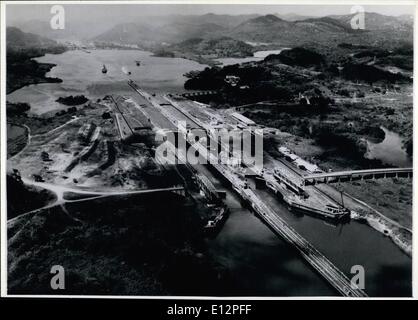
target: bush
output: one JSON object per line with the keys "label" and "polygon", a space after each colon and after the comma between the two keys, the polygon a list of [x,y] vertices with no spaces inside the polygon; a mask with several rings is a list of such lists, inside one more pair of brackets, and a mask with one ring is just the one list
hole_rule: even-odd
{"label": "bush", "polygon": [[111,116],[109,112],[105,112],[102,114],[102,118],[105,119],[110,119],[111,117]]}
{"label": "bush", "polygon": [[66,97],[60,97],[55,101],[57,102],[68,106],[79,105],[86,103],[89,100],[84,95],[72,96],[73,95]]}
{"label": "bush", "polygon": [[27,103],[11,103],[7,102],[6,105],[6,109],[7,113],[9,116],[18,115],[22,115],[26,113],[26,112],[30,110],[30,105]]}

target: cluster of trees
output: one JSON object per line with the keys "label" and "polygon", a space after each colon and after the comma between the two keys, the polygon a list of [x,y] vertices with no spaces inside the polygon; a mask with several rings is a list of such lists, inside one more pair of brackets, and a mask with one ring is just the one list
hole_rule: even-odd
{"label": "cluster of trees", "polygon": [[55,64],[39,63],[32,58],[43,56],[47,53],[58,54],[66,51],[66,47],[62,45],[58,44],[54,41],[46,41],[46,38],[42,41],[38,41],[38,37],[32,34],[26,34],[15,28],[7,28],[6,47],[7,48],[6,55],[7,66],[6,79],[6,90],[8,94],[26,85],[35,83],[46,82],[61,82],[62,79],[45,77],[45,75]]}
{"label": "cluster of trees", "polygon": [[[50,270],[51,262],[58,253],[63,264],[78,266],[66,271],[66,291],[70,294],[108,294],[111,287],[113,294],[161,294],[188,295],[193,294],[212,295],[226,288],[222,267],[212,260],[207,251],[207,246],[204,240],[203,224],[192,202],[188,204],[183,198],[171,193],[164,194],[132,195],[87,201],[68,206],[66,214],[59,205],[49,211],[41,210],[31,223],[17,224],[15,230],[9,231],[12,237],[10,248],[12,256],[23,257],[19,259],[12,259],[13,266],[9,275],[10,283],[9,291],[13,293],[42,294],[54,293],[50,286],[50,274],[44,270]],[[88,217],[83,218],[83,224],[77,223],[76,219],[82,212],[89,212]],[[100,261],[96,265],[85,261]],[[28,275],[27,265],[32,266]]]}
{"label": "cluster of trees", "polygon": [[66,110],[62,110],[57,112],[56,115],[56,116],[60,116],[62,115],[75,113],[77,110],[77,108],[75,107],[71,107]]}
{"label": "cluster of trees", "polygon": [[70,106],[78,105],[86,103],[89,100],[83,95],[79,95],[75,96],[69,95],[71,96],[64,97],[60,97],[55,101],[57,102],[65,105]]}
{"label": "cluster of trees", "polygon": [[360,64],[351,63],[347,63],[342,70],[343,77],[349,80],[359,80],[367,82],[371,84],[378,81],[384,81],[392,83],[400,81],[406,82],[410,82],[411,80],[399,73],[392,73],[388,71],[383,70],[372,65]]}
{"label": "cluster of trees", "polygon": [[[185,83],[184,88],[190,90],[214,90],[219,93],[213,96],[199,98],[202,102],[213,103],[218,106],[243,104],[269,100],[278,100],[293,103],[297,98],[299,93],[305,94],[309,98],[311,106],[328,106],[332,102],[323,91],[318,93],[313,89],[323,86],[331,87],[333,79],[341,77],[350,80],[359,80],[372,84],[376,82],[389,84],[399,82],[410,82],[411,80],[407,75],[387,71],[380,65],[381,59],[399,59],[408,64],[411,59],[412,48],[407,46],[400,47],[390,51],[384,48],[379,48],[368,46],[360,46],[349,44],[342,44],[336,49],[337,53],[320,49],[316,50],[298,47],[288,50],[284,50],[279,54],[267,56],[263,61],[246,64],[207,68],[199,72],[191,72],[185,76],[189,78]],[[227,76],[234,76],[240,78],[234,86],[226,81]],[[344,89],[339,92],[339,94],[349,97],[354,94]],[[376,54],[379,65],[367,64]],[[355,52],[355,57],[349,56],[346,49]],[[364,97],[364,92],[356,91],[357,97]],[[293,68],[284,67],[283,63],[293,67]],[[300,103],[304,103],[303,98]]]}
{"label": "cluster of trees", "polygon": [[220,89],[227,85],[224,80],[227,75],[232,75],[240,78],[238,85],[251,85],[260,81],[272,80],[272,75],[270,70],[264,66],[240,65],[237,64],[233,65],[229,65],[222,68],[220,67],[205,68],[203,71],[195,73],[190,73],[186,74],[189,78],[185,83],[185,89],[194,89],[209,90]]}
{"label": "cluster of trees", "polygon": [[54,198],[54,195],[48,191],[44,189],[37,189],[30,187],[26,186],[22,181],[20,172],[16,169],[13,169],[11,173],[7,175],[6,179],[7,189],[7,211],[8,219],[12,218],[18,215],[31,210],[41,207]]}
{"label": "cluster of trees", "polygon": [[171,51],[164,49],[158,49],[154,51],[154,56],[159,57],[164,57],[173,58],[175,57],[175,53]]}
{"label": "cluster of trees", "polygon": [[306,49],[301,47],[297,47],[292,49],[287,50],[283,50],[280,54],[273,54],[266,57],[265,60],[266,62],[271,61],[278,60],[283,63],[288,65],[295,66],[309,67],[314,66],[318,66],[326,62],[325,61],[324,57],[320,54],[312,50]]}
{"label": "cluster of trees", "polygon": [[177,44],[170,46],[169,49],[170,50],[181,52],[184,54],[205,55],[214,55],[218,57],[247,57],[253,55],[254,48],[250,45],[242,41],[230,38],[231,37],[222,37],[214,39],[191,38]]}
{"label": "cluster of trees", "polygon": [[6,102],[6,108],[7,116],[14,116],[25,115],[27,111],[31,110],[30,109],[30,105],[27,103],[14,103]]}

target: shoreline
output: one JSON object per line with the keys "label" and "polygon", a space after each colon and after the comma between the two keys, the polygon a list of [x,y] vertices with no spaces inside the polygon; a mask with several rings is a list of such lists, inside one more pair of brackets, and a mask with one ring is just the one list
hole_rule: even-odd
{"label": "shoreline", "polygon": [[[14,92],[27,86],[38,84],[47,83],[61,83],[64,81],[60,78],[54,77],[48,77],[45,75],[58,65],[51,63],[43,63],[39,62],[32,58],[28,60],[33,64],[34,62],[37,69],[31,70],[35,72],[39,71],[44,74],[36,75],[28,74],[29,78],[22,81],[16,81],[16,84],[14,80],[7,79],[7,83],[12,82],[9,88],[6,88],[6,96]],[[14,78],[17,75],[13,75]],[[43,56],[38,56],[41,57]]]}
{"label": "shoreline", "polygon": [[383,235],[390,238],[395,245],[402,251],[412,259],[412,233],[407,229],[401,226],[400,227],[392,225],[390,225],[390,222],[380,215],[371,213],[371,212],[366,213],[362,213],[352,212],[351,219],[361,222],[366,224]]}
{"label": "shoreline", "polygon": [[[345,202],[346,207],[351,210],[351,218],[355,220],[363,222],[382,235],[390,237],[397,247],[411,258],[412,252],[412,234],[409,229],[402,224],[392,220],[396,218],[396,214],[389,217],[378,208],[374,208],[367,200],[361,197],[356,193],[353,194],[349,192],[352,188],[344,188]],[[321,147],[305,139],[292,135],[287,138],[286,146],[304,159],[310,159],[313,155],[316,159]],[[330,185],[318,185],[319,188],[336,200],[340,201],[340,193]],[[333,164],[332,169],[337,170],[341,169],[335,159],[328,159],[326,162],[327,165]],[[289,139],[292,136],[297,140]]]}

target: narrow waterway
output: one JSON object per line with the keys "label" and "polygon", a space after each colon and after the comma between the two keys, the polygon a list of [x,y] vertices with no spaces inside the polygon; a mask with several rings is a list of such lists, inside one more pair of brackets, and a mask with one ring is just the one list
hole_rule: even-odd
{"label": "narrow waterway", "polygon": [[204,166],[199,166],[198,170],[208,176],[217,189],[226,190],[226,197],[225,201],[230,210],[230,214],[225,224],[216,237],[208,241],[210,250],[216,261],[227,267],[234,280],[234,291],[231,295],[266,296],[331,296],[338,295],[334,289],[302,259],[299,253],[278,236],[246,207],[241,202],[238,195],[229,188],[208,168]]}
{"label": "narrow waterway", "polygon": [[403,252],[388,238],[365,224],[353,220],[345,224],[334,225],[330,223],[309,215],[303,215],[288,211],[286,206],[267,190],[259,190],[259,194],[263,195],[265,201],[275,208],[279,215],[284,219],[326,256],[349,277],[352,266],[359,265],[363,267],[365,272],[365,291],[371,296],[409,296],[412,292],[412,259]]}
{"label": "narrow waterway", "polygon": [[408,167],[412,166],[412,159],[408,155],[403,147],[403,140],[400,135],[383,127],[380,128],[385,132],[385,137],[383,141],[379,143],[374,143],[367,141],[368,150],[365,157],[369,159],[377,159],[381,160],[384,164],[389,165],[400,167]]}

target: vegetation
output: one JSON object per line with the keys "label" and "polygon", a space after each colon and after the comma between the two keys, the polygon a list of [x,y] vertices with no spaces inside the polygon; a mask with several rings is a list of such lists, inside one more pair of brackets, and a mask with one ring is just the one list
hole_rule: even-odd
{"label": "vegetation", "polygon": [[[81,107],[78,109],[75,107],[71,107],[65,110],[61,110],[55,113],[49,113],[42,115],[28,114],[22,111],[28,108],[25,103],[19,103],[15,104],[7,102],[6,106],[8,121],[12,123],[20,126],[24,125],[28,127],[33,135],[38,134],[42,134],[47,132],[59,126],[72,119],[74,115],[84,114],[84,109],[89,106]],[[15,105],[23,105],[22,107],[18,107],[18,110],[23,112],[15,112],[14,110],[16,109]],[[10,114],[9,110],[13,110]]]}
{"label": "vegetation", "polygon": [[[29,217],[23,217],[8,229],[9,290],[14,293],[49,294],[58,294],[50,288],[50,266],[58,263],[66,267],[66,285],[65,294],[134,294],[187,295],[192,294],[211,295],[225,287],[224,271],[211,260],[204,241],[202,223],[189,202],[174,194],[168,193],[156,195],[138,195],[122,196],[93,200],[65,205],[65,211],[58,206]],[[25,240],[30,236],[30,241]]]}
{"label": "vegetation", "polygon": [[39,83],[58,83],[63,81],[59,78],[47,77],[44,75],[56,65],[48,63],[39,63],[31,58],[42,56],[44,51],[35,52],[20,52],[17,56],[12,50],[8,49],[7,52],[7,69],[6,78],[7,84],[6,88],[7,94],[27,85]]}
{"label": "vegetation", "polygon": [[153,49],[154,55],[162,57],[181,57],[212,65],[214,64],[214,59],[226,57],[244,57],[253,56],[254,48],[245,42],[226,37],[218,37],[216,38],[207,39],[199,38],[191,38],[176,44],[165,47]]}
{"label": "vegetation", "polygon": [[30,105],[27,103],[11,103],[7,101],[6,104],[6,108],[7,114],[8,116],[25,115],[27,111],[31,110],[30,109]]}
{"label": "vegetation", "polygon": [[285,64],[293,66],[297,66],[308,67],[321,65],[324,61],[323,57],[315,51],[299,47],[288,50],[283,50],[280,54],[276,54],[270,55],[265,58],[265,61],[279,60],[281,62]]}
{"label": "vegetation", "polygon": [[[197,97],[200,101],[208,103],[215,107],[227,108],[238,105],[255,104],[243,114],[261,124],[307,139],[312,139],[331,154],[336,152],[351,159],[355,159],[359,165],[370,166],[372,161],[364,158],[367,148],[366,140],[379,142],[385,138],[380,126],[396,131],[405,136],[405,148],[411,155],[412,143],[408,137],[412,137],[411,108],[404,102],[399,106],[380,106],[378,102],[367,98],[369,94],[377,94],[384,96],[386,92],[399,90],[401,85],[410,85],[411,81],[407,71],[395,73],[386,69],[392,65],[385,62],[401,55],[404,61],[412,61],[410,46],[404,45],[393,49],[347,44],[338,45],[335,50],[326,51],[322,46],[285,50],[277,55],[270,55],[262,61],[229,66],[207,68],[200,72],[189,73],[184,88],[199,90],[217,90],[217,95]],[[233,87],[226,79],[231,76],[237,77],[237,84]],[[354,99],[369,99],[367,104],[356,103]],[[338,99],[353,99],[343,103],[334,101],[335,96]],[[377,162],[375,166],[383,165]]]}
{"label": "vegetation", "polygon": [[154,51],[154,56],[159,57],[164,57],[173,58],[175,57],[175,53],[171,51],[163,49],[158,49]]}
{"label": "vegetation", "polygon": [[70,95],[72,96],[62,97],[60,97],[55,101],[68,106],[80,105],[85,103],[89,100],[83,95],[74,96]]}
{"label": "vegetation", "polygon": [[47,77],[44,75],[52,69],[55,65],[46,63],[37,63],[33,58],[42,56],[49,52],[54,54],[63,53],[66,49],[66,47],[58,44],[54,41],[32,34],[23,32],[16,28],[8,27],[6,33],[7,48],[6,55],[7,64],[6,81],[6,88],[7,94],[12,92],[24,86],[31,84],[49,82],[62,82],[62,79]]}
{"label": "vegetation", "polygon": [[378,81],[384,81],[390,83],[398,82],[400,81],[407,82],[411,81],[408,78],[399,73],[394,73],[380,69],[374,66],[361,64],[347,63],[344,67],[342,71],[343,77],[349,80],[361,80],[371,84]]}
{"label": "vegetation", "polygon": [[56,116],[61,116],[67,114],[73,114],[77,112],[77,108],[74,106],[72,107],[71,107],[65,110],[63,110],[56,112]]}
{"label": "vegetation", "polygon": [[6,180],[7,186],[7,219],[13,218],[21,214],[35,209],[40,208],[48,203],[53,200],[55,196],[47,190],[38,188],[30,187],[25,185],[22,180],[20,174],[18,170],[14,169],[11,174],[7,174]]}

